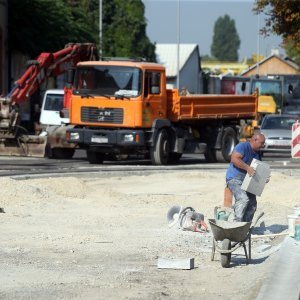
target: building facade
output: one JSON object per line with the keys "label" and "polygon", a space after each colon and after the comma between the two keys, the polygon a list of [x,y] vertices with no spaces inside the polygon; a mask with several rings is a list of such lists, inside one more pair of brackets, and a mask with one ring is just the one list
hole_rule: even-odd
{"label": "building facade", "polygon": [[[198,94],[203,92],[203,82],[201,64],[199,49],[197,44],[179,44],[179,48],[177,44],[156,44],[156,55],[157,61],[165,66],[166,70],[167,88],[169,89],[178,88],[181,92],[184,88],[190,93],[194,94]],[[176,65],[179,57],[179,66]],[[177,86],[179,81],[179,87]],[[179,56],[178,53],[178,49],[179,51]],[[176,77],[179,75],[179,78]]]}

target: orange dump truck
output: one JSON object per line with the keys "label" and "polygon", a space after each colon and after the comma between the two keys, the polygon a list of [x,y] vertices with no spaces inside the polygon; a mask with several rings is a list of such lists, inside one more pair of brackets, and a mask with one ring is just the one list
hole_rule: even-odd
{"label": "orange dump truck", "polygon": [[152,163],[156,165],[164,165],[177,162],[184,153],[197,153],[204,154],[207,161],[212,162],[229,160],[233,148],[246,131],[245,127],[257,117],[257,95],[196,95],[180,96],[177,90],[167,90],[165,68],[159,64],[140,61],[126,60],[106,60],[104,61],[80,62],[77,66],[72,86],[69,115],[71,124],[75,127],[67,131],[67,140],[71,143],[77,143],[81,149],[87,149],[87,158],[90,163],[101,163],[113,155],[132,154],[141,154],[151,158]]}

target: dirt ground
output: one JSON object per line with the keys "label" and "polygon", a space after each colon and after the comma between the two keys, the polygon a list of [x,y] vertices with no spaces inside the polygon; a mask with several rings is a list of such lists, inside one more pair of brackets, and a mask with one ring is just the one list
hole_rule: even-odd
{"label": "dirt ground", "polygon": [[[202,233],[181,230],[178,226],[168,228],[166,216],[169,209],[172,205],[192,206],[196,211],[204,214],[208,225],[208,218],[213,218],[214,207],[221,204],[223,200],[225,170],[216,172],[202,171],[176,171],[146,175],[136,175],[105,177],[98,177],[94,174],[89,177],[46,178],[40,179],[19,180],[0,178],[2,196],[0,202],[0,206],[5,213],[0,214],[1,233],[0,264],[0,299],[207,299],[254,299],[267,276],[284,236],[275,238],[253,239],[252,248],[252,263],[247,266],[241,248],[233,253],[230,268],[221,268],[219,253],[215,255],[215,260],[211,261],[212,232]],[[299,195],[296,191],[300,184],[300,178],[273,172],[271,178],[258,202],[258,213],[264,211],[265,215],[258,225],[256,233],[267,234],[287,231],[287,215],[295,205],[299,203]],[[158,258],[195,258],[195,270],[157,269]]]}

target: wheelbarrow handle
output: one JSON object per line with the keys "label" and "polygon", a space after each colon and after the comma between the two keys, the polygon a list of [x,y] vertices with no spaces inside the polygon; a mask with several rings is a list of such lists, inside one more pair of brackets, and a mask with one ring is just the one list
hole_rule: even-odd
{"label": "wheelbarrow handle", "polygon": [[264,212],[263,212],[261,213],[260,213],[256,219],[255,223],[253,223],[255,224],[251,227],[254,228],[258,222],[264,214]]}

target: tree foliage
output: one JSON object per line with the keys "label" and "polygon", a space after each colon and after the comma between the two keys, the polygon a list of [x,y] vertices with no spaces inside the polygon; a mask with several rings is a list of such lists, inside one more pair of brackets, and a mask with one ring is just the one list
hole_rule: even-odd
{"label": "tree foliage", "polygon": [[113,0],[113,1],[104,1],[103,28],[103,56],[140,57],[144,57],[152,61],[155,61],[155,45],[151,44],[151,43],[146,35],[146,21],[144,17],[144,12],[145,8],[144,5],[141,1],[133,0]]}
{"label": "tree foliage", "polygon": [[267,17],[266,20],[266,26],[261,30],[263,34],[267,35],[272,32],[282,36],[283,38],[283,44],[286,49],[288,54],[294,59],[298,57],[298,62],[299,64],[300,44],[300,1],[298,0],[289,1],[277,0],[256,0],[253,10],[258,13],[264,12]]}
{"label": "tree foliage", "polygon": [[[35,57],[42,52],[54,52],[63,48],[66,43],[73,42],[80,43],[87,42],[99,44],[99,0],[10,0],[9,19],[8,29],[9,33],[9,51],[17,51],[30,57]],[[151,43],[146,35],[146,23],[144,15],[144,4],[139,0],[112,0],[108,1],[103,1],[103,54],[107,56],[128,56],[133,57],[140,56],[148,59],[155,60],[155,45]]]}
{"label": "tree foliage", "polygon": [[219,60],[224,61],[238,61],[238,52],[240,45],[240,41],[235,25],[235,21],[231,19],[228,15],[224,15],[224,17],[219,17],[215,23],[214,28],[213,41],[211,47],[211,54]]}

